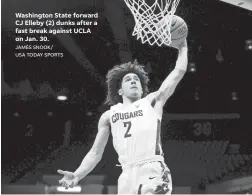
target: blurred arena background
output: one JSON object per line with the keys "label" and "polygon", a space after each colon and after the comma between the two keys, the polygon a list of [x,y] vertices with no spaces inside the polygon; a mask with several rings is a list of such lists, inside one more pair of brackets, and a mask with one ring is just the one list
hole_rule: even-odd
{"label": "blurred arena background", "polygon": [[[73,1],[63,0],[2,0],[2,62],[1,66],[2,120],[2,193],[17,194],[52,194],[57,193],[116,194],[117,179],[121,171],[117,164],[117,156],[112,146],[111,137],[102,160],[90,175],[80,182],[80,186],[68,192],[57,185],[60,177],[55,171],[58,169],[73,171],[78,167],[82,159],[92,146],[97,130],[97,122],[102,112],[109,108],[102,105],[106,95],[105,84],[105,74],[114,65],[134,59],[145,65],[151,79],[150,87],[153,92],[175,65],[176,52],[170,48],[144,45],[131,36],[134,25],[133,17],[122,0],[77,0]],[[252,63],[252,6],[250,0],[238,2],[234,0],[217,1],[213,0],[181,0],[176,13],[187,22],[189,29],[188,43],[189,49],[189,63],[188,72],[173,96],[165,106],[162,128],[162,138],[166,162],[171,169],[175,194],[251,193],[252,183],[251,106],[250,92],[251,88],[251,76],[248,70]],[[62,13],[82,13],[99,12],[98,26],[92,29],[92,34],[56,35],[49,36],[55,52],[64,52],[64,59],[31,60],[14,58],[13,51],[16,45],[14,40],[15,32],[15,12]]]}

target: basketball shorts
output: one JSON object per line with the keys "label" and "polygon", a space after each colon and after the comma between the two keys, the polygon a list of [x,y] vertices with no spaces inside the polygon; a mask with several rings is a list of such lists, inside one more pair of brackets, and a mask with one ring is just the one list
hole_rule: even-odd
{"label": "basketball shorts", "polygon": [[124,169],[123,170],[118,180],[118,194],[171,194],[172,190],[172,185],[171,174],[169,169],[164,162],[156,161],[151,161],[153,162],[148,162],[137,165]]}

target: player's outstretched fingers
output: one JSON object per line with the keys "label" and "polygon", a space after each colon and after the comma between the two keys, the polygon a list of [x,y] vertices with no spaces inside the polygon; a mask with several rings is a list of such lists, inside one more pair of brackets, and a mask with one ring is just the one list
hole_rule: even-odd
{"label": "player's outstretched fingers", "polygon": [[59,184],[62,184],[62,186],[65,180],[63,177],[60,181],[59,179]]}
{"label": "player's outstretched fingers", "polygon": [[71,187],[73,182],[74,181],[66,181],[66,188],[65,186],[66,189],[71,188],[73,187]]}
{"label": "player's outstretched fingers", "polygon": [[58,170],[56,171],[60,174],[62,174],[66,176],[72,176],[72,172],[60,170]]}
{"label": "player's outstretched fingers", "polygon": [[74,182],[72,181],[69,186],[71,188],[75,187],[74,186]]}

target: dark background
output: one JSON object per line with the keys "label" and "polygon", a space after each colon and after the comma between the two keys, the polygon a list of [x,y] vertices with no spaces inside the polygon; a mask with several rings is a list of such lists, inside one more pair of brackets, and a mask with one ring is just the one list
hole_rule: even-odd
{"label": "dark background", "polygon": [[[176,13],[178,15],[185,19],[189,28],[188,42],[189,48],[189,63],[194,63],[197,69],[195,73],[188,73],[183,80],[172,99],[168,102],[166,107],[168,112],[239,112],[241,108],[240,103],[243,86],[244,73],[249,68],[251,52],[245,50],[246,45],[245,41],[251,38],[251,30],[250,26],[251,18],[249,11],[221,2],[204,0],[196,1],[191,0],[189,1],[181,1]],[[57,37],[52,35],[50,39],[54,47],[54,52],[64,52],[65,56],[64,58],[42,60],[18,59],[13,56],[16,44],[13,37],[15,16],[14,15],[15,11],[24,12],[33,11],[49,13],[53,11],[63,12],[67,9],[70,13],[76,11],[79,13],[99,11],[99,26],[93,29],[92,34],[85,34],[71,35],[75,43],[83,52],[87,58],[103,78],[109,69],[122,61],[118,53],[123,46],[117,44],[116,38],[112,31],[114,27],[106,16],[103,4],[107,3],[109,6],[113,6],[113,1],[109,2],[98,1],[92,2],[84,1],[77,1],[65,8],[67,2],[57,4],[57,1],[51,1],[42,5],[42,3],[27,0],[25,1],[4,1],[2,15],[2,54],[4,78],[5,82],[11,86],[15,84],[28,79],[31,83],[33,91],[38,90],[39,84],[46,82],[51,86],[54,91],[66,88],[70,101],[85,104],[89,101],[81,101],[81,94],[77,97],[73,94],[83,93],[87,94],[87,100],[95,99],[97,103],[94,107],[99,106],[105,98],[106,93],[104,87],[100,83],[95,81],[85,69],[81,66],[73,55],[68,51]],[[158,88],[159,84],[156,79],[162,81],[172,69],[174,66],[177,55],[175,50],[165,47],[150,46],[142,43],[131,36],[134,23],[131,15],[122,1],[120,5],[125,17],[129,51],[132,55],[132,59],[136,59],[146,66],[148,62],[153,66],[152,71],[153,78],[151,83],[152,89]],[[239,101],[231,101],[231,92],[236,92],[239,97]],[[195,101],[195,92],[199,93],[200,101]],[[220,50],[221,55],[217,56],[218,50]],[[117,14],[116,10],[113,14]],[[90,90],[94,88],[98,90]]]}
{"label": "dark background", "polygon": [[[2,138],[2,168],[7,170],[13,160],[13,155],[8,155],[12,152],[19,155],[14,161],[16,162],[32,153],[32,149],[37,151],[35,145],[43,151],[52,143],[50,150],[59,146],[62,141],[65,121],[72,120],[72,141],[92,142],[95,135],[97,120],[103,111],[107,109],[103,104],[106,95],[105,78],[107,71],[115,65],[135,58],[144,66],[151,65],[152,69],[149,73],[151,80],[150,87],[153,92],[173,68],[177,57],[177,51],[168,47],[150,46],[142,43],[131,36],[134,25],[133,17],[123,1],[83,0],[70,1],[66,0],[47,0],[43,1],[21,0],[4,0],[2,4]],[[214,122],[213,127],[220,126],[221,131],[209,140],[230,140],[243,145],[247,152],[251,149],[251,128],[250,124],[251,112],[250,101],[251,78],[249,69],[252,63],[252,50],[248,50],[246,41],[252,39],[252,17],[251,12],[222,2],[211,0],[181,0],[176,14],[182,17],[188,25],[189,67],[187,73],[174,94],[167,103],[164,109],[165,113],[239,113],[241,118],[231,122]],[[18,59],[14,57],[15,38],[15,12],[31,12],[46,13],[63,12],[76,13],[99,12],[98,27],[93,28],[92,34],[69,35],[75,46],[65,47],[66,42],[53,35],[49,37],[50,43],[54,45],[54,52],[64,52],[64,58],[40,60],[36,59]],[[84,62],[79,60],[80,56],[72,53],[76,48],[80,49],[93,68],[87,71]],[[34,134],[32,138],[25,136],[30,129],[29,124],[34,127]],[[59,101],[55,98],[60,94],[68,96],[68,101]],[[179,129],[190,128],[190,124],[179,123],[174,130],[180,125]],[[192,138],[187,134],[187,139],[196,141],[205,139]],[[18,151],[28,146],[27,153]],[[192,64],[195,64],[196,72],[191,72]],[[123,20],[114,20],[110,18],[123,18]],[[124,51],[128,54],[123,57]],[[232,100],[235,96],[238,100]],[[232,138],[227,138],[232,134]]]}

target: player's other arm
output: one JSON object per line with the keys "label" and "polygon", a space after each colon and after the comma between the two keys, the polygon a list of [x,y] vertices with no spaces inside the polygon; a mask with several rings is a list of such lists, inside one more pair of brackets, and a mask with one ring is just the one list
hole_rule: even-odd
{"label": "player's other arm", "polygon": [[99,121],[98,126],[98,132],[95,139],[94,143],[91,149],[88,153],[84,158],[81,164],[77,170],[73,173],[79,178],[79,180],[83,178],[89,173],[91,172],[101,159],[106,145],[109,137],[110,131],[109,112],[110,111],[105,111],[107,112],[103,113]]}
{"label": "player's other arm", "polygon": [[109,111],[105,111],[100,118],[98,125],[98,132],[95,139],[93,146],[87,154],[82,161],[80,165],[74,173],[66,171],[58,170],[58,174],[59,173],[64,175],[63,179],[60,180],[59,183],[66,187],[72,187],[76,185],[77,185],[78,181],[85,177],[85,176],[91,172],[101,159],[106,145],[110,134],[110,132]]}
{"label": "player's other arm", "polygon": [[154,92],[151,96],[157,101],[155,102],[159,102],[163,105],[165,104],[168,99],[174,92],[176,88],[176,87],[183,77],[186,72],[187,68],[188,60],[188,54],[187,41],[185,40],[182,44],[175,48],[179,49],[178,50],[178,56],[174,70],[168,75],[161,85],[158,91]]}

